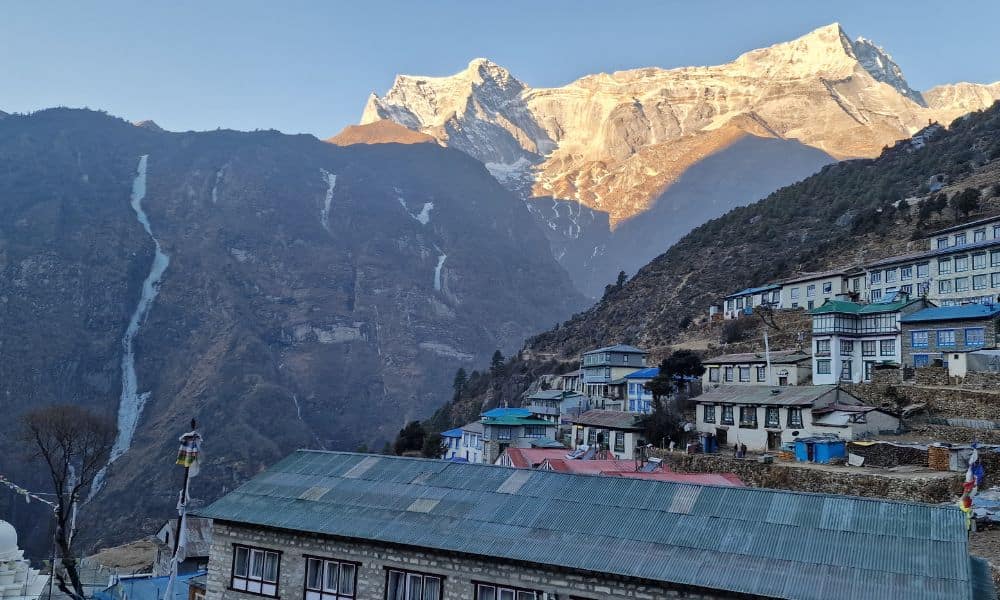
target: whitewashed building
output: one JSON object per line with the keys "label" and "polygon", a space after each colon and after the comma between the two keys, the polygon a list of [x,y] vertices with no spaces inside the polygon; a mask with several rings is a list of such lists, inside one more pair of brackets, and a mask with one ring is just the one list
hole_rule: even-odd
{"label": "whitewashed building", "polygon": [[750,451],[777,450],[784,444],[803,438],[818,436],[834,436],[846,440],[853,440],[887,431],[896,431],[899,426],[899,419],[874,407],[864,405],[859,399],[834,385],[817,385],[779,388],[756,386],[741,387],[725,386],[707,391],[696,399],[697,405],[696,427],[698,432],[714,434],[719,445],[745,444]]}
{"label": "whitewashed building", "polygon": [[729,354],[714,357],[703,361],[705,372],[702,376],[702,389],[705,390],[722,385],[792,386],[808,384],[812,373],[811,356],[800,350],[782,350],[770,352],[771,371],[767,372],[767,358],[764,352]]}
{"label": "whitewashed building", "polygon": [[879,364],[901,365],[901,317],[932,305],[924,299],[912,300],[904,294],[897,293],[881,302],[866,304],[840,300],[832,300],[812,310],[812,351],[813,359],[812,380],[814,385],[822,385],[849,382],[857,383],[870,380],[872,369]]}
{"label": "whitewashed building", "polygon": [[829,300],[849,294],[852,290],[852,285],[861,285],[863,273],[860,268],[843,268],[824,272],[806,273],[780,282],[780,297],[779,308],[790,309],[802,308],[810,309],[820,306]]}

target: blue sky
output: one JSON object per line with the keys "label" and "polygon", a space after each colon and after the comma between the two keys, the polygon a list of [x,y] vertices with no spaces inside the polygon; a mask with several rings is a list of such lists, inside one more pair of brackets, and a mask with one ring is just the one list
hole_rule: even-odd
{"label": "blue sky", "polygon": [[5,2],[0,23],[0,111],[23,112],[59,105],[99,108],[131,120],[152,118],[166,129],[267,128],[329,136],[358,119],[368,92],[385,93],[396,73],[443,75],[461,70],[472,57],[485,56],[502,65],[527,84],[539,87],[561,85],[585,74],[644,66],[668,67],[725,63],[746,50],[794,38],[818,27],[838,20],[852,37],[865,36],[884,46],[901,66],[911,85],[918,90],[953,81],[991,82],[1000,80],[1000,2],[992,1],[759,1],[731,0],[601,2],[582,0],[561,0],[325,2],[188,1],[139,2],[114,0],[102,2]]}

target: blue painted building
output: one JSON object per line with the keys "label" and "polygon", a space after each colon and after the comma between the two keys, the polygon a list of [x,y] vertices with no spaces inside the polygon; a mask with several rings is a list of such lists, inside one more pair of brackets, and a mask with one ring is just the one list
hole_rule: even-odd
{"label": "blue painted building", "polygon": [[462,456],[462,441],[464,433],[461,427],[441,432],[442,444],[444,450],[442,458],[449,459]]}
{"label": "blue painted building", "polygon": [[900,318],[902,333],[902,363],[907,366],[922,367],[931,365],[937,358],[946,365],[954,359],[962,359],[955,354],[997,347],[997,332],[1000,319],[1000,304],[971,303],[962,305],[925,308]]}

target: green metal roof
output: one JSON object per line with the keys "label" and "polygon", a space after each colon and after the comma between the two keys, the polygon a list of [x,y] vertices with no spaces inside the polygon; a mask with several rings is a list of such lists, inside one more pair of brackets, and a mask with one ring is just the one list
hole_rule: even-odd
{"label": "green metal roof", "polygon": [[963,514],[955,507],[764,489],[682,484],[641,479],[593,476],[423,459],[300,450],[198,513],[212,519],[506,560],[511,560],[765,597],[808,599],[851,598],[855,600],[973,598],[993,590],[987,571],[970,559]]}
{"label": "green metal roof", "polygon": [[819,307],[809,310],[809,314],[841,313],[848,314],[873,314],[887,312],[895,312],[910,304],[920,300],[911,300],[888,303],[880,303],[862,304],[848,301],[838,300],[829,300]]}

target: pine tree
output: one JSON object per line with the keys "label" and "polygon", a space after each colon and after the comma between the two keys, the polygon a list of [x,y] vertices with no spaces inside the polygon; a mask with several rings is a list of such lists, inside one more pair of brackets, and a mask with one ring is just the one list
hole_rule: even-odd
{"label": "pine tree", "polygon": [[456,373],[453,382],[453,388],[456,398],[460,396],[468,382],[468,377],[464,368],[459,368]]}
{"label": "pine tree", "polygon": [[503,368],[505,359],[503,355],[498,348],[494,353],[491,360],[491,374],[497,375]]}

